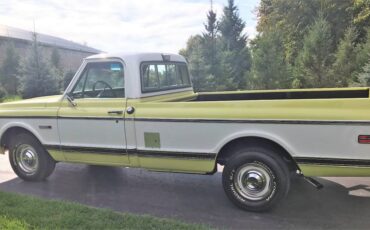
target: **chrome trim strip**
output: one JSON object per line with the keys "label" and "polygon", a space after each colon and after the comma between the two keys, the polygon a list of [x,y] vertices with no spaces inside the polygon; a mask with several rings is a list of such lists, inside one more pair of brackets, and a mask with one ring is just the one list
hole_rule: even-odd
{"label": "chrome trim strip", "polygon": [[178,122],[201,123],[242,123],[249,124],[247,123],[254,124],[288,124],[311,125],[370,125],[370,121],[364,121],[358,120],[360,121],[332,120],[326,120],[328,121],[322,120],[279,120],[257,119],[173,119],[151,118],[126,118],[126,120],[140,121],[147,122]]}
{"label": "chrome trim strip", "polygon": [[49,150],[54,150],[70,152],[90,153],[93,154],[108,154],[123,155],[127,155],[127,153],[125,149],[105,148],[88,147],[74,146],[69,146],[51,145],[44,145],[45,148]]}
{"label": "chrome trim strip", "polygon": [[365,126],[370,125],[370,120],[292,120],[284,119],[286,120],[258,119],[194,119],[180,118],[176,119],[172,118],[136,118],[112,117],[83,117],[61,116],[5,116],[0,116],[0,119],[59,119],[92,120],[124,120],[131,121],[154,122],[170,122],[193,123],[233,123],[256,124],[288,124],[311,125],[363,125]]}
{"label": "chrome trim strip", "polygon": [[117,116],[106,117],[69,117],[65,116],[61,117],[62,116],[57,117],[57,119],[70,120],[126,120],[122,117],[123,115],[119,116],[115,117]]}
{"label": "chrome trim strip", "polygon": [[335,120],[329,121],[321,120],[283,120],[261,119],[209,119],[175,118],[135,118],[113,117],[83,117],[61,116],[6,116],[0,116],[0,119],[64,119],[87,120],[122,120],[133,121],[156,122],[177,122],[200,123],[221,123],[256,124],[283,124],[306,125],[370,125],[370,120]]}

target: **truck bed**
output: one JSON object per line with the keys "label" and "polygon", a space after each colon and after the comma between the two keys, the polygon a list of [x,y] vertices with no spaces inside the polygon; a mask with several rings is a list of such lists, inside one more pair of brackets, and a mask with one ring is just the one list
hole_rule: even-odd
{"label": "truck bed", "polygon": [[190,101],[229,101],[252,100],[268,100],[303,99],[330,99],[353,98],[369,98],[369,88],[347,88],[345,89],[323,89],[301,90],[293,90],[261,91],[239,91],[216,93],[199,93],[197,97]]}

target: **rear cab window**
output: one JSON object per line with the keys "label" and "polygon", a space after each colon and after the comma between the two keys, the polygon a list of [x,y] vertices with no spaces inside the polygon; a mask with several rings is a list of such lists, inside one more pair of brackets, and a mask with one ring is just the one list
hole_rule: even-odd
{"label": "rear cab window", "polygon": [[191,87],[190,79],[189,74],[186,63],[178,62],[145,62],[141,64],[141,89],[143,93],[152,92],[162,91],[174,89],[186,88]]}

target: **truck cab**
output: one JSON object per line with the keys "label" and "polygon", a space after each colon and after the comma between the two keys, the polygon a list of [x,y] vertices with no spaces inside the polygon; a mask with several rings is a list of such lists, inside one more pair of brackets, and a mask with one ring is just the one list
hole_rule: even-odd
{"label": "truck cab", "polygon": [[[166,149],[164,135],[146,122],[146,127],[142,127],[141,123],[135,121],[135,114],[142,109],[142,102],[149,101],[157,102],[188,99],[195,96],[191,84],[186,61],[182,56],[170,54],[150,53],[142,54],[116,55],[96,55],[86,59],[67,89],[58,111],[58,122],[60,143],[57,148],[49,147],[49,151],[53,155],[63,156],[69,162],[87,162],[97,164],[105,164],[147,168],[155,170],[201,173],[211,173],[215,167],[214,160],[215,154],[209,154],[208,159],[197,159],[197,153],[188,153],[189,157],[185,156],[181,158],[175,156],[172,149]],[[189,151],[182,151],[183,156]],[[91,155],[87,158],[86,153]],[[78,154],[85,151],[85,154]]]}

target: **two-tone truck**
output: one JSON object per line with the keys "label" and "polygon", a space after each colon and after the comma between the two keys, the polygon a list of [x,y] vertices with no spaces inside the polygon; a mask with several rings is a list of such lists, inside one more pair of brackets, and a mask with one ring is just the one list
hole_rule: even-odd
{"label": "two-tone truck", "polygon": [[68,162],[99,165],[137,167],[158,171],[210,174],[217,172],[217,164],[224,165],[222,181],[226,194],[235,205],[246,210],[261,211],[272,207],[288,193],[291,175],[297,173],[306,178],[314,176],[370,176],[370,109],[369,88],[321,89],[195,93],[192,88],[186,61],[183,57],[175,54],[143,53],[139,54],[101,54],[86,58],[63,95],[43,97],[0,104],[0,141],[3,153],[8,151],[11,165],[17,175],[24,180],[39,181],[48,177],[53,171],[57,162]]}

